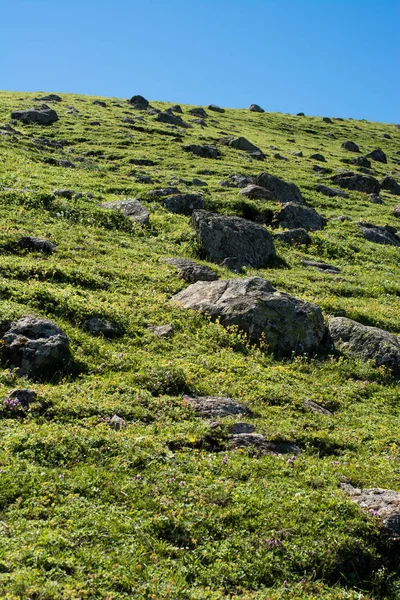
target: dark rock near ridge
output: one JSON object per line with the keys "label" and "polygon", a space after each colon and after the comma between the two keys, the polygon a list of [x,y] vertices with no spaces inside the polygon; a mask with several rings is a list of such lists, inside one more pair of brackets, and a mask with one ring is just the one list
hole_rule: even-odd
{"label": "dark rock near ridge", "polygon": [[312,239],[305,229],[298,228],[296,229],[290,229],[287,231],[274,233],[274,238],[283,243],[294,245],[309,245],[312,243]]}
{"label": "dark rock near ridge", "polygon": [[263,435],[256,433],[243,433],[239,434],[228,435],[228,443],[231,450],[246,448],[250,449],[254,448],[259,455],[274,454],[290,454],[295,456],[300,455],[301,451],[299,447],[289,442],[275,442],[267,440]]}
{"label": "dark rock near ridge", "polygon": [[220,158],[221,154],[215,145],[206,145],[188,144],[190,145],[185,145],[181,148],[186,152],[190,152],[202,158],[206,158],[215,159]]}
{"label": "dark rock near ridge", "polygon": [[175,112],[181,114],[183,113],[182,109],[180,105],[174,105],[169,108],[170,111]]}
{"label": "dark rock near ridge", "polygon": [[207,118],[208,115],[204,108],[200,107],[195,107],[193,108],[188,110],[188,113],[194,116],[202,118]]}
{"label": "dark rock near ridge", "polygon": [[214,112],[220,113],[224,113],[225,111],[226,110],[216,105],[212,104],[211,103],[208,107],[208,110],[210,110]]}
{"label": "dark rock near ridge", "polygon": [[11,324],[2,339],[2,357],[3,363],[12,368],[18,368],[18,376],[37,377],[49,377],[65,367],[71,361],[71,357],[68,339],[63,330],[51,321],[28,315]]}
{"label": "dark rock near ridge", "polygon": [[217,320],[225,327],[235,326],[249,336],[250,341],[257,343],[264,338],[271,352],[278,356],[288,356],[313,352],[317,349],[325,333],[325,326],[321,310],[315,305],[284,293],[277,292],[270,282],[259,277],[242,278],[209,282],[198,282],[172,297],[171,301],[178,303],[184,308],[198,311],[206,315],[212,320]]}
{"label": "dark rock near ridge", "polygon": [[253,184],[249,184],[240,191],[239,194],[251,199],[274,200],[275,196],[271,192],[264,188]]}
{"label": "dark rock near ridge", "polygon": [[103,108],[106,108],[107,106],[106,102],[98,100],[96,100],[92,102],[92,104]]}
{"label": "dark rock near ridge", "polygon": [[347,141],[343,143],[342,143],[341,147],[351,152],[360,152],[360,150],[357,144],[352,141]]}
{"label": "dark rock near ridge", "polygon": [[136,199],[130,199],[114,202],[106,202],[101,204],[102,208],[117,210],[121,211],[125,215],[132,221],[138,224],[147,225],[149,222],[149,213],[145,207]]}
{"label": "dark rock near ridge", "polygon": [[179,127],[182,127],[187,128],[188,126],[179,115],[175,114],[165,111],[161,112],[157,112],[155,120],[158,122],[175,125]]}
{"label": "dark rock near ridge", "polygon": [[40,98],[35,98],[34,100],[46,102],[61,102],[62,100],[62,98],[58,95],[54,94],[50,94]]}
{"label": "dark rock near ridge", "polygon": [[244,405],[233,399],[228,397],[222,397],[202,396],[204,397],[184,395],[183,400],[185,403],[194,409],[197,415],[206,418],[219,418],[227,416],[243,416],[241,415],[251,416],[252,414],[251,410]]}
{"label": "dark rock near ridge", "polygon": [[378,368],[383,366],[391,370],[396,377],[400,377],[400,337],[379,328],[367,326],[350,319],[343,317],[331,317],[328,322],[329,334],[335,349],[354,357],[359,358],[365,361],[372,360]]}
{"label": "dark rock near ridge", "polygon": [[324,117],[322,118],[323,122],[330,124],[334,123],[333,122],[331,118],[327,117]]}
{"label": "dark rock near ridge", "polygon": [[169,196],[162,201],[162,204],[169,212],[189,216],[191,216],[195,210],[201,209],[205,209],[206,205],[205,201],[203,197],[197,194],[179,194],[177,195]]}
{"label": "dark rock near ridge", "polygon": [[369,512],[371,516],[377,517],[381,520],[385,534],[393,540],[400,540],[400,492],[396,491],[379,488],[368,488],[362,489],[356,488],[348,483],[342,483],[340,488],[349,495],[352,501],[358,505],[361,509]]}
{"label": "dark rock near ridge", "polygon": [[294,203],[286,203],[275,215],[275,220],[282,228],[291,229],[296,229],[301,228],[310,231],[317,231],[323,229],[326,223],[325,218],[320,215],[316,210],[310,207],[304,206]]}
{"label": "dark rock near ridge", "polygon": [[29,124],[50,125],[59,120],[59,118],[56,112],[48,107],[47,108],[20,110],[16,110],[11,113],[11,118],[18,120],[25,124]]}
{"label": "dark rock near ridge", "polygon": [[397,233],[396,228],[389,226],[385,226],[383,227],[364,222],[360,222],[359,225],[362,234],[366,240],[379,244],[386,245],[400,246],[400,237]]}
{"label": "dark rock near ridge", "polygon": [[300,112],[296,114],[296,116],[303,117],[305,117],[305,113],[304,112]]}
{"label": "dark rock near ridge", "polygon": [[393,177],[387,176],[381,180],[380,185],[381,189],[386,191],[394,195],[400,195],[400,186]]}
{"label": "dark rock near ridge", "polygon": [[324,156],[321,154],[318,153],[310,155],[310,159],[316,160],[322,162],[326,162],[326,160]]}
{"label": "dark rock near ridge", "polygon": [[380,189],[380,185],[378,180],[371,176],[367,175],[362,175],[358,173],[346,172],[333,176],[331,179],[333,183],[341,187],[346,189],[353,190],[370,194],[374,193],[379,194]]}
{"label": "dark rock near ridge", "polygon": [[386,164],[387,162],[387,157],[385,153],[379,147],[368,154],[367,153],[367,157],[372,159],[372,160]]}
{"label": "dark rock near ridge", "polygon": [[111,338],[116,337],[122,333],[121,327],[113,321],[94,316],[87,320],[86,324],[89,331],[93,336],[102,335],[107,338]]}
{"label": "dark rock near ridge", "polygon": [[264,113],[265,111],[259,105],[255,104],[251,104],[249,107],[249,110],[253,112]]}
{"label": "dark rock near ridge", "polygon": [[253,183],[270,191],[274,196],[278,200],[282,203],[288,203],[288,202],[300,204],[305,204],[305,202],[298,187],[293,183],[285,181],[275,176],[263,172],[254,178]]}
{"label": "dark rock near ridge", "polygon": [[214,281],[218,279],[217,273],[210,268],[194,261],[188,259],[178,258],[170,258],[165,261],[174,266],[178,269],[180,278],[189,283],[194,283],[198,281]]}
{"label": "dark rock near ridge", "polygon": [[336,197],[336,196],[344,198],[349,198],[349,194],[346,193],[341,190],[336,189],[320,184],[316,186],[316,191],[317,191],[329,197]]}
{"label": "dark rock near ridge", "polygon": [[23,236],[18,242],[18,246],[22,249],[33,251],[38,251],[47,254],[52,254],[57,246],[49,241],[47,240],[34,237],[30,236]]}
{"label": "dark rock near ridge", "polygon": [[224,216],[202,210],[193,212],[192,223],[197,233],[204,255],[213,262],[222,263],[225,259],[232,258],[241,266],[247,266],[258,268],[266,266],[275,256],[275,250],[272,236],[264,227],[242,218],[234,216]]}
{"label": "dark rock near ridge", "polygon": [[134,109],[139,110],[147,110],[149,103],[147,99],[140,95],[135,95],[128,100],[128,102]]}

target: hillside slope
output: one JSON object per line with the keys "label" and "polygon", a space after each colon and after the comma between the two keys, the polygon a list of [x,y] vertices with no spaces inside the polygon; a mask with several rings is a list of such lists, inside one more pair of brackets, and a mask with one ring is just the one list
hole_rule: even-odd
{"label": "hillside slope", "polygon": [[[225,313],[214,321],[199,311],[186,309],[170,299],[191,284],[193,266],[185,282],[181,269],[164,259],[185,258],[211,268],[220,280],[264,278],[278,291],[319,306],[324,318],[344,317],[398,336],[400,332],[400,272],[399,201],[393,181],[379,191],[381,181],[388,175],[400,184],[400,129],[393,125],[347,120],[230,110],[191,114],[189,105],[164,113],[170,104],[155,102],[143,110],[121,99],[62,94],[62,101],[44,100],[60,117],[52,125],[26,124],[10,117],[12,112],[41,106],[43,94],[0,93],[0,326],[2,335],[0,482],[0,596],[6,599],[157,599],[400,598],[399,544],[375,510],[362,510],[343,487],[399,489],[399,374],[344,346],[334,348],[327,335],[307,354],[285,340],[287,351],[272,352],[272,337],[250,337],[239,327],[224,327]],[[243,218],[271,232],[276,254],[261,269],[253,266],[212,260],[197,235],[189,215],[173,213],[166,200],[178,192],[199,195],[209,212]],[[70,354],[54,369],[50,359],[35,371],[17,362],[30,343],[23,337],[18,351],[7,347],[9,325],[27,315],[49,319],[62,329],[69,341]],[[301,234],[303,243],[287,243],[282,239],[284,198],[253,187],[246,192],[261,198],[245,197],[242,186],[265,182],[264,172],[297,185],[306,205],[322,216],[320,229]],[[243,406],[230,414],[195,412],[196,397],[232,398]],[[150,215],[144,226],[103,204],[129,199],[136,198]],[[344,170],[367,177],[360,186],[378,184],[379,197],[341,186],[333,178]],[[32,242],[19,242],[28,235],[51,242],[56,248],[32,249]],[[196,155],[187,145],[213,146],[215,158]],[[25,402],[11,390],[32,389],[38,396]],[[345,193],[331,197],[316,189],[319,184]],[[357,144],[359,153],[341,147],[346,140]],[[242,136],[256,146],[265,157],[240,140]],[[329,264],[318,269],[304,261]],[[379,154],[366,156],[380,147],[387,161]],[[240,429],[250,438],[235,438]]]}

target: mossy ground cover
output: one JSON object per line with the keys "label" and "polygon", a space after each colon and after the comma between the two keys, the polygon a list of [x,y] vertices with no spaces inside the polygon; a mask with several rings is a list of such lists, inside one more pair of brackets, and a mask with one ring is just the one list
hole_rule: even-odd
{"label": "mossy ground cover", "polygon": [[[169,214],[158,200],[147,200],[147,190],[172,184],[190,193],[199,189],[188,184],[195,176],[208,184],[200,189],[212,211],[243,216],[249,208],[276,208],[275,203],[243,200],[236,189],[222,188],[219,182],[234,173],[256,175],[263,170],[298,184],[309,205],[328,217],[348,215],[352,222],[328,221],[326,229],[313,234],[310,247],[276,244],[280,262],[268,269],[248,269],[244,274],[266,277],[280,290],[319,304],[325,315],[341,315],[400,334],[399,248],[365,242],[355,221],[364,220],[380,225],[395,224],[392,211],[399,199],[382,191],[383,205],[372,204],[367,195],[352,191],[349,198],[327,198],[314,189],[327,178],[313,170],[312,152],[323,153],[333,174],[346,166],[341,159],[352,157],[340,144],[353,139],[365,154],[380,146],[388,156],[388,165],[373,161],[373,173],[378,179],[388,173],[399,178],[400,129],[377,123],[335,120],[330,125],[317,118],[233,110],[209,114],[206,128],[174,129],[144,112],[133,110],[125,100],[105,98],[106,108],[91,104],[95,98],[66,95],[55,107],[61,119],[50,127],[14,125],[19,134],[0,135],[0,322],[31,314],[53,319],[69,336],[76,367],[45,382],[28,382],[7,368],[0,370],[0,396],[27,385],[39,393],[39,401],[26,413],[0,405],[0,596],[6,599],[173,599],[400,598],[399,549],[382,536],[380,522],[351,503],[338,486],[347,478],[356,486],[399,489],[399,387],[388,372],[346,357],[323,355],[276,361],[265,347],[252,347],[243,336],[169,303],[170,297],[186,285],[164,258],[174,256],[198,259],[198,245],[187,216]],[[181,398],[184,392],[235,397],[254,411],[253,423],[268,439],[293,441],[303,452],[295,459],[286,455],[260,457],[249,451],[228,451],[224,433],[232,420],[225,420],[214,450],[201,442],[209,431],[207,421],[197,418]],[[125,216],[99,207],[102,202],[138,197],[150,211],[149,227],[134,226]],[[253,161],[243,152],[218,144],[225,135],[246,136],[267,154],[265,162]],[[11,110],[33,106],[35,94],[0,93],[0,123],[9,123]],[[111,340],[90,335],[85,322],[94,315],[118,322],[122,335]],[[15,242],[24,234],[45,238],[58,245],[53,256],[19,250]],[[202,159],[181,150],[184,143],[217,144],[223,156],[218,160]],[[339,275],[318,272],[302,265],[304,259],[329,261],[342,269]],[[154,336],[148,327],[171,323],[175,334],[167,340]],[[331,417],[311,412],[303,406],[307,398],[334,412]],[[115,413],[126,420],[127,428],[115,432],[108,422]],[[69,199],[52,195],[52,190],[67,188],[83,195]],[[222,278],[237,276],[224,268],[210,264]],[[152,185],[135,181],[139,175],[150,175]],[[58,167],[58,160],[70,160],[76,168]],[[154,166],[136,166],[136,159],[152,160]],[[121,121],[126,116],[143,118],[132,124]],[[191,122],[187,106],[182,106],[184,120]],[[275,159],[273,145],[287,161]],[[156,109],[169,106],[154,101]],[[303,158],[291,154],[301,149]]]}

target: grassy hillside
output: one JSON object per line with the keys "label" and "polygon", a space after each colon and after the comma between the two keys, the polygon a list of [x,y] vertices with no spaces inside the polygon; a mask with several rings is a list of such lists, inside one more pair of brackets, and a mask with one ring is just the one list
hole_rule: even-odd
{"label": "grassy hillside", "polygon": [[[354,486],[399,489],[399,386],[388,371],[349,357],[324,353],[277,361],[266,348],[251,345],[242,334],[169,302],[171,296],[188,286],[165,257],[186,257],[212,267],[222,279],[255,275],[268,279],[277,289],[318,305],[325,315],[344,316],[400,335],[400,249],[364,240],[356,221],[396,225],[393,210],[400,198],[381,191],[382,204],[373,204],[367,194],[349,191],[349,199],[325,196],[315,190],[317,183],[329,184],[329,174],[314,171],[315,163],[338,173],[354,155],[340,147],[346,139],[358,143],[363,156],[379,146],[387,154],[388,164],[372,161],[372,174],[379,179],[389,173],[400,183],[400,131],[395,126],[359,121],[250,112],[246,110],[207,111],[206,127],[196,124],[184,104],[182,118],[194,127],[176,128],[156,121],[153,115],[133,109],[124,99],[84,97],[62,94],[62,102],[52,104],[60,118],[51,126],[12,124],[17,133],[0,134],[0,323],[31,314],[52,319],[68,334],[75,367],[44,381],[27,381],[6,365],[0,370],[0,399],[16,388],[28,387],[38,392],[38,401],[28,410],[14,410],[0,402],[0,596],[8,600],[147,599],[256,600],[288,598],[400,598],[399,547],[384,537],[380,520],[353,504],[339,486],[348,479]],[[171,186],[204,196],[210,211],[241,216],[265,208],[277,209],[276,203],[244,199],[237,188],[221,187],[220,182],[237,173],[255,175],[264,171],[297,184],[308,204],[328,219],[325,229],[311,234],[311,246],[292,246],[276,242],[278,261],[268,269],[245,269],[241,275],[199,259],[198,243],[188,217],[167,212],[159,200],[146,196],[150,190]],[[260,456],[253,450],[228,450],[226,439],[233,417],[211,430],[208,420],[198,418],[181,397],[183,393],[233,397],[253,409],[252,424],[269,440],[294,442],[303,452],[296,458],[284,454]],[[101,208],[100,203],[138,197],[150,213],[150,225],[140,227],[118,212]],[[36,94],[0,92],[0,123],[10,123],[11,110],[34,107]],[[264,161],[252,160],[246,153],[218,143],[225,136],[245,136],[267,155]],[[94,315],[118,323],[121,334],[111,339],[91,335],[85,323]],[[17,240],[29,235],[49,240],[58,246],[52,255],[19,249]],[[182,144],[216,144],[223,156],[215,161],[182,151]],[[303,260],[325,261],[341,268],[340,274],[323,273],[302,264]],[[156,337],[149,327],[170,324],[175,328],[171,338]],[[303,406],[307,398],[332,412],[332,416],[315,413]],[[109,420],[115,414],[127,421],[127,427],[114,431]],[[56,189],[74,190],[72,199],[54,195]],[[324,154],[326,164],[308,157],[316,152]],[[152,161],[149,167],[135,164],[138,158]],[[152,101],[154,108],[165,109],[170,105]],[[205,186],[190,185],[194,177],[203,181]],[[59,160],[71,162],[75,168],[60,166]],[[94,99],[106,102],[106,108],[93,104]],[[333,220],[342,214],[351,220]]]}

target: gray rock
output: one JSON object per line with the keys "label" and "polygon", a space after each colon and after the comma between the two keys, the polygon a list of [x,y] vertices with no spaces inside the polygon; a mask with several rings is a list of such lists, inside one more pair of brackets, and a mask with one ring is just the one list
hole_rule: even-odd
{"label": "gray rock", "polygon": [[343,317],[331,317],[328,322],[329,333],[335,349],[365,361],[372,360],[377,367],[384,366],[391,370],[396,377],[400,376],[400,337],[376,327],[365,326],[353,320]]}
{"label": "gray rock", "polygon": [[203,197],[197,194],[177,194],[179,195],[170,196],[166,198],[162,201],[163,206],[171,213],[180,214],[188,216],[192,215],[194,211],[200,209],[204,209],[206,205]]}
{"label": "gray rock", "polygon": [[129,160],[129,163],[138,166],[156,166],[156,163],[153,161],[149,159],[137,159],[133,158]]}
{"label": "gray rock", "polygon": [[341,190],[336,189],[320,184],[316,186],[316,190],[321,193],[329,197],[336,197],[336,196],[344,198],[349,198],[349,194],[346,193]]}
{"label": "gray rock", "polygon": [[365,222],[360,222],[358,224],[365,239],[372,242],[380,244],[387,245],[400,246],[400,237],[396,233],[396,228],[387,225],[382,227]]}
{"label": "gray rock", "polygon": [[183,113],[182,109],[180,105],[172,105],[169,110],[173,112],[179,113],[181,114]]}
{"label": "gray rock", "polygon": [[278,160],[282,160],[287,161],[288,159],[280,154],[279,153],[275,153],[274,156],[274,158]]}
{"label": "gray rock", "polygon": [[199,125],[202,127],[206,127],[208,126],[205,120],[203,119],[198,118],[193,120],[192,119],[192,123]]}
{"label": "gray rock", "polygon": [[125,428],[126,428],[127,424],[125,420],[117,415],[116,414],[110,419],[109,423],[111,428],[117,431],[119,431]]}
{"label": "gray rock", "polygon": [[57,162],[58,166],[62,167],[63,168],[75,168],[75,164],[68,160],[58,160]]}
{"label": "gray rock", "polygon": [[400,218],[400,204],[396,206],[393,210],[393,215],[398,218]]}
{"label": "gray rock", "polygon": [[203,187],[208,186],[207,182],[204,181],[197,178],[193,178],[190,182],[190,185],[199,187]]}
{"label": "gray rock", "polygon": [[303,117],[305,117],[305,113],[304,112],[300,112],[296,114],[296,116]]}
{"label": "gray rock", "polygon": [[303,260],[302,263],[305,267],[306,266],[314,268],[319,271],[337,274],[341,271],[338,267],[322,262]]}
{"label": "gray rock", "polygon": [[206,145],[190,144],[188,145],[184,145],[182,148],[184,151],[193,153],[197,156],[204,158],[216,159],[220,157],[221,154],[215,145]]}
{"label": "gray rock", "polygon": [[371,193],[370,198],[371,203],[378,204],[383,204],[383,201],[381,197],[377,194],[372,194]]}
{"label": "gray rock", "polygon": [[393,540],[398,540],[400,537],[400,492],[396,491],[379,488],[371,488],[359,489],[354,487],[348,483],[342,483],[340,488],[350,496],[352,501],[356,503],[360,508],[369,512],[373,516],[377,517],[382,521],[384,532]]}
{"label": "gray rock", "polygon": [[244,405],[229,397],[195,396],[184,395],[183,399],[185,403],[194,409],[197,415],[207,418],[218,418],[228,416],[237,416],[242,415],[251,416],[252,412]]}
{"label": "gray rock", "polygon": [[321,414],[325,416],[333,416],[333,413],[318,404],[314,402],[309,399],[306,399],[303,405],[306,408],[317,414]]}
{"label": "gray rock", "polygon": [[22,249],[33,251],[37,251],[42,252],[48,254],[52,254],[57,247],[56,245],[47,240],[42,239],[30,236],[23,236],[18,242],[18,246]]}
{"label": "gray rock", "polygon": [[99,126],[101,125],[100,121],[90,121],[89,124],[91,126]]}
{"label": "gray rock", "polygon": [[326,160],[324,156],[321,154],[318,153],[310,155],[310,159],[316,160],[322,162],[326,162]]}
{"label": "gray rock", "polygon": [[383,136],[382,137],[386,139],[392,139],[392,136],[389,134],[385,133],[381,135]]}
{"label": "gray rock", "polygon": [[291,229],[301,228],[310,231],[317,231],[323,229],[327,221],[314,209],[310,207],[304,206],[294,203],[286,203],[275,215],[275,220],[282,228]]}
{"label": "gray rock", "polygon": [[147,191],[147,195],[148,199],[165,197],[166,196],[177,195],[181,194],[179,188],[175,187],[167,187],[165,188],[161,188],[152,190],[148,192]]}
{"label": "gray rock", "polygon": [[297,229],[291,229],[287,231],[282,232],[278,232],[274,234],[274,238],[283,243],[294,245],[309,245],[312,243],[312,239],[305,229],[299,228]]}
{"label": "gray rock", "polygon": [[260,455],[271,454],[290,454],[296,456],[302,452],[299,447],[289,442],[275,442],[267,440],[263,435],[255,433],[243,433],[241,434],[236,434],[228,436],[228,441],[230,449],[251,448],[257,449]]}
{"label": "gray rock", "polygon": [[379,148],[378,148],[367,154],[367,157],[372,159],[372,160],[386,164],[387,162],[387,157],[385,153]]}
{"label": "gray rock", "polygon": [[101,207],[106,209],[119,210],[131,220],[135,223],[145,225],[149,224],[149,213],[145,207],[136,199],[130,199],[114,202],[106,202],[101,204]]}
{"label": "gray rock", "polygon": [[26,124],[50,125],[59,120],[57,113],[51,108],[47,107],[46,108],[21,110],[13,111],[10,118],[18,120]]}
{"label": "gray rock", "polygon": [[161,112],[158,112],[155,119],[158,122],[175,125],[179,127],[187,128],[188,124],[185,122],[183,120],[179,115],[175,114],[165,111]]}
{"label": "gray rock", "polygon": [[371,167],[371,162],[366,157],[362,156],[358,157],[357,157],[350,159],[346,159],[346,160],[349,164],[353,164],[359,167],[370,169]]}
{"label": "gray rock", "polygon": [[170,258],[165,261],[174,266],[178,269],[180,278],[189,283],[194,283],[198,281],[214,281],[218,279],[218,276],[216,272],[210,268],[206,266],[187,259],[179,258]]}
{"label": "gray rock", "polygon": [[132,105],[132,107],[136,110],[147,110],[149,103],[147,99],[140,95],[135,95],[128,100],[128,103]]}
{"label": "gray rock", "polygon": [[300,204],[304,204],[305,202],[298,187],[294,183],[288,182],[267,173],[261,173],[254,179],[253,183],[270,191],[274,196],[278,200],[282,203],[290,202]]}
{"label": "gray rock", "polygon": [[94,105],[99,106],[105,108],[107,107],[107,104],[103,101],[96,100],[91,103]]}
{"label": "gray rock", "polygon": [[274,200],[275,196],[268,190],[260,186],[253,184],[249,184],[240,191],[240,195],[244,196],[251,199]]}
{"label": "gray rock", "polygon": [[275,250],[272,235],[262,226],[242,218],[233,216],[222,216],[202,210],[193,212],[192,223],[198,235],[204,255],[212,261],[220,263],[228,258],[234,258],[242,266],[247,266],[258,268],[266,266],[275,256]]}
{"label": "gray rock", "polygon": [[258,150],[254,151],[248,152],[248,156],[254,160],[262,161],[266,158],[265,157],[264,153],[260,150]]}
{"label": "gray rock", "polygon": [[323,117],[323,122],[331,124],[333,123],[332,119],[328,117]]}
{"label": "gray rock", "polygon": [[108,338],[116,337],[122,333],[119,325],[115,322],[100,318],[95,315],[87,320],[86,324],[89,331],[92,335],[102,335]]}
{"label": "gray rock", "polygon": [[33,390],[26,388],[21,388],[19,389],[15,389],[8,393],[7,398],[10,399],[18,400],[20,406],[25,409],[28,409],[30,404],[34,402],[37,398],[37,392]]}
{"label": "gray rock", "polygon": [[323,175],[328,174],[332,172],[332,169],[330,168],[323,167],[318,164],[314,164],[313,167],[313,171],[318,173],[325,174]]}
{"label": "gray rock", "polygon": [[260,149],[251,142],[245,138],[243,137],[237,137],[239,138],[234,138],[230,140],[228,145],[236,149],[245,151],[253,153],[254,152],[262,152]]}
{"label": "gray rock", "polygon": [[72,199],[75,193],[74,190],[66,189],[55,189],[57,190],[53,190],[52,194],[55,196],[61,197],[69,199]]}
{"label": "gray rock", "polygon": [[212,320],[217,320],[225,327],[235,326],[249,336],[250,341],[257,343],[264,338],[271,352],[278,356],[288,356],[312,352],[317,349],[325,333],[325,326],[321,310],[316,305],[275,290],[270,282],[259,277],[241,279],[221,280],[213,282],[197,282],[174,296],[171,301],[178,303],[184,308],[198,311],[206,315]]}
{"label": "gray rock", "polygon": [[227,180],[219,182],[219,185],[223,187],[238,188],[244,188],[249,185],[254,184],[254,177],[248,176],[241,174],[231,174]]}
{"label": "gray rock", "polygon": [[303,157],[303,152],[301,151],[293,151],[292,154],[293,155],[297,157]]}
{"label": "gray rock", "polygon": [[357,144],[351,141],[346,141],[340,146],[343,148],[351,152],[359,152],[360,150]]}
{"label": "gray rock", "polygon": [[169,324],[165,325],[155,326],[149,326],[148,329],[152,332],[154,336],[162,338],[168,338],[172,336],[175,330],[173,325]]}
{"label": "gray rock", "polygon": [[264,113],[265,111],[259,105],[255,104],[251,104],[249,107],[249,110],[253,112]]}
{"label": "gray rock", "polygon": [[381,189],[386,191],[394,195],[400,195],[400,186],[393,177],[387,176],[388,177],[384,177],[380,183]]}
{"label": "gray rock", "polygon": [[71,361],[71,357],[68,339],[63,330],[51,321],[28,315],[11,324],[2,339],[2,358],[4,363],[11,367],[18,368],[18,376],[37,377],[50,377],[63,368]]}
{"label": "gray rock", "polygon": [[212,104],[211,103],[208,107],[208,110],[210,110],[214,112],[222,113],[226,112],[224,111],[226,110],[216,105]]}
{"label": "gray rock", "polygon": [[61,102],[62,100],[62,98],[58,95],[54,94],[50,94],[36,100],[47,102]]}
{"label": "gray rock", "polygon": [[131,118],[127,116],[125,116],[124,118],[123,116],[122,122],[125,123],[131,124],[135,124],[136,120],[135,118]]}
{"label": "gray rock", "polygon": [[336,175],[331,178],[333,183],[341,187],[346,189],[358,191],[370,194],[374,193],[379,194],[380,189],[380,185],[378,180],[371,176],[358,174],[358,173],[347,172]]}
{"label": "gray rock", "polygon": [[237,422],[232,425],[229,430],[231,434],[243,434],[254,433],[256,429],[254,425],[244,422]]}
{"label": "gray rock", "polygon": [[188,110],[188,113],[194,116],[202,118],[206,118],[208,116],[206,111],[201,107],[195,107],[193,108]]}

